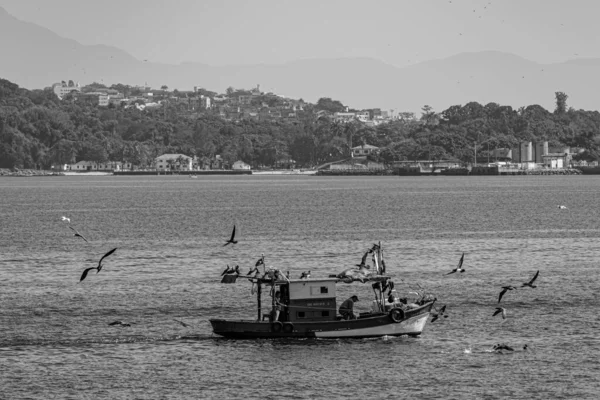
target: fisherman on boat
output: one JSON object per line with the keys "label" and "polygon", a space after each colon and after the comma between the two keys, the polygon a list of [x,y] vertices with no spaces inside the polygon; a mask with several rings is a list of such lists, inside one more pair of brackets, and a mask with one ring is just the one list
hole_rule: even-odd
{"label": "fisherman on boat", "polygon": [[343,319],[346,320],[353,319],[357,319],[355,313],[354,315],[353,309],[354,303],[359,301],[358,297],[354,294],[353,296],[346,300],[342,303],[339,309],[339,312]]}

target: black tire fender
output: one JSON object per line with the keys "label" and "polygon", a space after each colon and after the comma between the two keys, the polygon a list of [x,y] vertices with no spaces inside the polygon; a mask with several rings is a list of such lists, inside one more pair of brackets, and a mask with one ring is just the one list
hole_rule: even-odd
{"label": "black tire fender", "polygon": [[403,312],[405,311],[400,308],[392,308],[389,313],[389,316],[393,322],[397,323],[401,321],[405,318],[405,313]]}
{"label": "black tire fender", "polygon": [[280,321],[276,321],[271,324],[271,331],[274,332],[281,332],[283,327],[283,325]]}

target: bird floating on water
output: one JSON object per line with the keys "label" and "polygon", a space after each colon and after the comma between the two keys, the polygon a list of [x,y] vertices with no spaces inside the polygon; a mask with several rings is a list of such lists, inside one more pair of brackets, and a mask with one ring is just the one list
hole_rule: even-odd
{"label": "bird floating on water", "polygon": [[67,216],[62,216],[61,219],[62,221],[70,223],[70,218],[66,217]]}
{"label": "bird floating on water", "polygon": [[558,208],[561,209],[568,209],[566,206],[562,205],[558,205]]}
{"label": "bird floating on water", "polygon": [[502,289],[504,289],[500,292],[498,300],[498,304],[500,302],[504,294],[509,290],[517,290],[517,287],[511,286],[503,286]]}
{"label": "bird floating on water", "polygon": [[102,256],[98,263],[98,267],[91,267],[84,270],[81,276],[80,281],[80,282],[83,281],[86,277],[89,271],[93,269],[97,269],[97,273],[99,273],[103,266],[102,263],[103,259],[109,256],[114,253],[117,249],[118,248],[114,248]]}
{"label": "bird floating on water", "polygon": [[521,287],[526,287],[535,288],[538,286],[533,285],[533,284],[537,278],[539,274],[539,270],[538,270],[532,279],[528,282],[523,283]]}
{"label": "bird floating on water", "polygon": [[109,326],[113,326],[118,325],[125,327],[130,327],[131,325],[127,323],[125,323],[119,320],[115,321],[114,321],[108,324]]}
{"label": "bird floating on water", "polygon": [[[504,344],[497,343],[499,344],[494,345],[492,350],[497,351],[501,350],[514,351],[514,348],[511,347],[503,343]],[[526,345],[525,346],[526,348]]]}
{"label": "bird floating on water", "polygon": [[495,312],[494,312],[493,316],[495,316],[499,314],[501,314],[503,319],[506,319],[506,309],[501,307],[497,307]]}
{"label": "bird floating on water", "polygon": [[465,272],[465,268],[464,270],[462,267],[464,261],[464,257],[465,253],[463,253],[459,261],[457,268],[454,269],[450,272],[446,274],[450,274],[458,272]]}
{"label": "bird floating on water", "polygon": [[222,246],[226,246],[231,243],[231,244],[235,244],[238,243],[235,239],[236,228],[235,225],[234,225],[232,233],[230,239]]}

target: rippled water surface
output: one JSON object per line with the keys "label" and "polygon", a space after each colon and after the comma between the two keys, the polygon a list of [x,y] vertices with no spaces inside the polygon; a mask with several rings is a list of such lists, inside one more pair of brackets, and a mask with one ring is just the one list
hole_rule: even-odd
{"label": "rippled water surface", "polygon": [[[286,176],[128,177],[97,176],[87,177],[0,178],[0,399],[64,399],[202,398],[295,399],[324,398],[513,399],[598,398],[600,367],[600,276],[600,176],[506,177],[342,177]],[[226,340],[212,335],[208,318],[255,318],[256,310],[249,283],[239,279],[236,285],[219,284],[219,275],[226,265],[239,264],[244,274],[263,252],[268,263],[296,275],[310,268],[313,277],[336,273],[357,263],[367,246],[381,240],[388,265],[401,292],[424,288],[437,296],[438,305],[447,304],[448,318],[429,323],[420,338],[382,338],[354,340]],[[507,292],[502,302],[508,313],[506,321],[493,316],[501,286],[527,282],[539,269],[538,288]],[[338,303],[356,292],[364,301],[357,303],[359,310],[369,309],[370,285],[340,285]],[[78,284],[81,273],[114,246],[119,249],[105,261],[103,270]],[[520,348],[526,343],[531,350],[499,355],[488,350],[499,341]],[[462,252],[466,252],[463,274],[444,275],[456,266]],[[235,223],[239,244],[222,247]],[[73,236],[63,215],[89,240],[89,244]],[[130,324],[130,328],[107,325],[116,319]]]}

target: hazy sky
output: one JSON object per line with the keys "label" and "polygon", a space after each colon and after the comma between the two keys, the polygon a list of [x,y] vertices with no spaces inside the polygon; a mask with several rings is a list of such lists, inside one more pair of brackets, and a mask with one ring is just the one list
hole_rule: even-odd
{"label": "hazy sky", "polygon": [[280,63],[304,58],[371,57],[400,66],[470,51],[493,50],[510,52],[540,63],[560,62],[571,58],[600,57],[600,25],[597,21],[600,4],[599,0],[409,0],[357,1],[353,0],[42,0],[0,0],[0,5],[16,18],[46,27],[60,35],[87,44],[106,44],[121,48],[139,59],[176,64],[185,61],[203,62],[212,65],[270,63]]}

